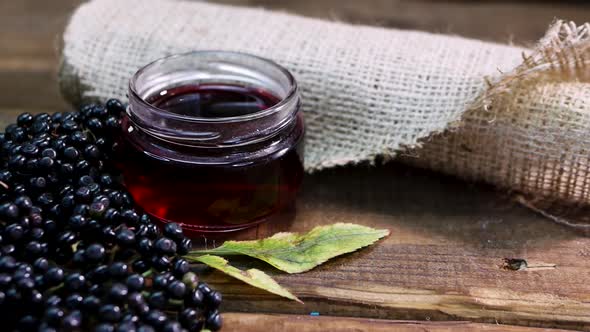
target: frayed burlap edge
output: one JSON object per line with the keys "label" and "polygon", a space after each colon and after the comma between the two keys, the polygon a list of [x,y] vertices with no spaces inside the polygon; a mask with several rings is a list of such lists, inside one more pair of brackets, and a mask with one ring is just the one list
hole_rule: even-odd
{"label": "frayed burlap edge", "polygon": [[[488,88],[484,94],[475,100],[472,106],[464,115],[471,111],[481,109],[492,113],[499,112],[511,112],[512,99],[518,91],[540,92],[541,87],[546,83],[567,82],[586,83],[590,82],[590,23],[579,25],[573,22],[566,22],[558,19],[550,27],[545,35],[529,55],[522,53],[523,63],[510,72],[502,74],[496,78],[486,78]],[[511,192],[513,201],[534,212],[554,222],[563,226],[576,229],[586,235],[590,235],[590,220],[586,217],[588,213],[588,205],[578,202],[563,202],[553,197],[541,196],[530,193]],[[460,120],[450,126],[449,131],[460,127]]]}

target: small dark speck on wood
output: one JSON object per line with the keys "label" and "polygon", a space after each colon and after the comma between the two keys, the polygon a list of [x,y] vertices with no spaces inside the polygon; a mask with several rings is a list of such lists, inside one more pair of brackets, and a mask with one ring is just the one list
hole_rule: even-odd
{"label": "small dark speck on wood", "polygon": [[526,270],[530,271],[547,270],[551,270],[556,268],[557,266],[556,264],[548,263],[537,262],[531,263],[527,262],[525,259],[517,258],[505,258],[501,267],[506,270],[517,271],[521,271]]}
{"label": "small dark speck on wood", "polygon": [[527,261],[525,259],[515,258],[504,258],[504,263],[502,266],[503,269],[515,271],[523,270],[527,269],[528,265]]}

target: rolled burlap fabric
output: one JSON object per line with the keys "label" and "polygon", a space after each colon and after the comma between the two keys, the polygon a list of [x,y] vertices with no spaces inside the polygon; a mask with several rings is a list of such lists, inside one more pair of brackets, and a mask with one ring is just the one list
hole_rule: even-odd
{"label": "rolled burlap fabric", "polygon": [[[588,201],[590,183],[587,164],[590,141],[584,134],[590,130],[590,86],[581,82],[575,74],[565,78],[569,83],[553,83],[553,76],[530,74],[550,72],[542,65],[556,60],[547,55],[523,61],[523,48],[484,42],[457,37],[331,22],[263,10],[183,1],[152,0],[130,1],[94,0],[81,6],[72,17],[64,36],[63,59],[60,78],[63,95],[74,104],[114,97],[125,98],[129,78],[140,67],[162,56],[194,50],[230,50],[250,53],[271,59],[285,66],[294,73],[302,90],[304,111],[307,124],[305,166],[308,172],[334,166],[374,160],[378,156],[393,158],[403,152],[401,160],[418,166],[431,168],[469,179],[487,181],[504,187],[554,198]],[[579,50],[588,43],[588,26],[570,31],[572,27],[558,22],[541,45],[540,50],[557,40],[562,43],[553,49],[556,54],[565,49]],[[520,78],[538,76],[534,81]],[[491,81],[497,88],[489,91]],[[499,71],[513,74],[501,75]]]}

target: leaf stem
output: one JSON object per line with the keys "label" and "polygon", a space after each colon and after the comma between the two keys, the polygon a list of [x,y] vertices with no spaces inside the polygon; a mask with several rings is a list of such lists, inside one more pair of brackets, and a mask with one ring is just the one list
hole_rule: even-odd
{"label": "leaf stem", "polygon": [[198,256],[210,254],[221,255],[243,255],[240,253],[232,250],[228,250],[223,248],[218,247],[218,248],[202,250],[193,250],[188,253],[185,257],[189,257],[194,256],[198,257]]}

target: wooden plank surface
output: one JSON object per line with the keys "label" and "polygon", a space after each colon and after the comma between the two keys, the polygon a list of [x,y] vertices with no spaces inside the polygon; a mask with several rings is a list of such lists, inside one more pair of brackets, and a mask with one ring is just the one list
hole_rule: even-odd
{"label": "wooden plank surface", "polygon": [[[323,315],[366,317],[386,319],[449,320],[466,320],[479,322],[590,330],[590,239],[555,224],[513,203],[509,198],[486,186],[467,184],[451,178],[391,164],[376,168],[363,167],[336,169],[308,176],[294,219],[280,224],[262,226],[258,230],[257,236],[265,236],[279,230],[304,231],[318,225],[340,222],[352,222],[392,230],[392,235],[375,246],[331,261],[305,274],[289,275],[273,270],[266,265],[236,260],[237,266],[261,268],[271,272],[278,281],[290,289],[304,301],[305,305],[290,302],[254,289],[215,271],[206,279],[223,291],[226,300],[223,310],[234,311],[303,314],[318,312]],[[511,271],[502,268],[503,258],[524,258],[532,265],[556,267]]]}
{"label": "wooden plank surface", "polygon": [[[289,276],[272,270],[267,265],[238,261],[237,265],[264,268],[304,300],[306,305],[291,303],[248,287],[215,272],[208,276],[225,294],[224,310],[256,313],[299,314],[303,316],[226,314],[227,330],[261,331],[279,326],[286,331],[315,331],[316,324],[326,329],[387,330],[393,326],[400,330],[528,330],[524,328],[495,327],[497,323],[590,330],[590,240],[571,230],[563,228],[511,202],[509,198],[486,186],[467,184],[454,179],[393,164],[374,168],[363,166],[337,169],[307,176],[296,214],[285,214],[283,223],[269,224],[239,235],[244,238],[269,235],[280,230],[305,231],[316,225],[338,222],[352,222],[391,229],[393,235],[372,248],[339,258],[306,274]],[[326,17],[353,22],[457,34],[497,41],[513,39],[519,43],[530,43],[539,38],[553,17],[563,17],[580,21],[590,19],[590,5],[584,1],[522,1],[330,0],[220,0],[237,4],[262,5],[318,17]],[[78,0],[57,0],[49,2],[0,0],[0,126],[22,111],[55,111],[67,107],[59,95],[56,78],[60,33]],[[526,258],[530,264],[545,265],[556,264],[554,268],[535,268],[522,271],[508,271],[500,268],[504,257]],[[311,311],[322,315],[349,316],[394,320],[407,319],[424,321],[417,323],[307,317]],[[480,323],[424,323],[428,321],[466,320]],[[220,240],[208,238],[209,246]]]}
{"label": "wooden plank surface", "polygon": [[529,44],[537,41],[545,32],[549,24],[556,18],[586,23],[590,17],[590,3],[584,0],[578,1],[544,1],[460,0],[449,1],[439,0],[283,0],[215,0],[214,2],[262,7],[283,10],[308,16],[333,19],[332,20],[405,29],[414,29],[440,33],[455,34],[463,36],[506,43]]}
{"label": "wooden plank surface", "polygon": [[322,332],[327,331],[350,332],[370,331],[375,332],[387,332],[391,331],[404,332],[458,332],[475,331],[498,332],[560,332],[566,330],[545,329],[521,327],[493,324],[482,324],[467,322],[437,322],[415,321],[399,321],[368,319],[350,318],[327,316],[316,317],[296,315],[225,313],[224,318],[225,325],[228,330],[238,330],[242,332],[260,332],[262,326],[272,327],[271,331],[294,332]]}

